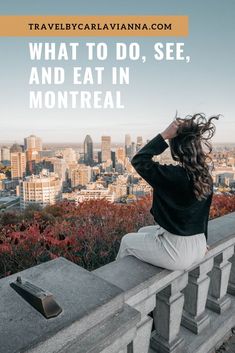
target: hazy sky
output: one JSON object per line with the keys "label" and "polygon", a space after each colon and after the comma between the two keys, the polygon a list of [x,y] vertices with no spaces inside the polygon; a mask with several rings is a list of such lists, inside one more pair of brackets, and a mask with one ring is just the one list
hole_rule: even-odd
{"label": "hazy sky", "polygon": [[[121,0],[114,2],[101,0],[85,2],[81,0],[53,1],[10,0],[0,3],[0,15],[7,15],[189,15],[189,34],[188,38],[139,37],[127,38],[113,37],[59,38],[16,38],[0,38],[1,57],[0,74],[1,105],[0,110],[1,128],[0,143],[4,141],[22,141],[24,137],[32,133],[41,136],[45,142],[82,142],[86,134],[90,134],[94,141],[99,141],[102,135],[111,135],[113,141],[123,141],[125,133],[130,133],[133,139],[138,135],[150,138],[163,130],[165,126],[170,123],[177,109],[181,117],[198,112],[203,112],[209,115],[221,113],[223,116],[217,124],[216,142],[235,142],[234,90],[235,84],[235,67],[234,63],[235,53],[234,41],[235,25],[234,19],[235,1],[207,0],[163,0],[127,1]],[[28,41],[55,42],[79,42],[82,46],[86,42],[106,42],[111,50],[115,42],[138,42],[147,58],[146,63],[134,62],[126,62],[125,65],[130,67],[130,85],[121,88],[126,109],[120,110],[57,110],[30,110],[28,101],[29,87],[28,82],[30,69],[33,64],[29,59]],[[159,42],[184,42],[186,53],[191,56],[191,62],[156,62],[153,58],[153,44]],[[94,61],[91,66],[105,66],[106,71],[116,63],[110,59],[102,63]],[[59,89],[77,89],[90,90],[89,86],[79,87],[72,87],[67,84]],[[76,66],[87,66],[84,53]],[[116,88],[106,83],[102,89],[114,90]],[[64,65],[67,71],[74,65],[74,61]]]}

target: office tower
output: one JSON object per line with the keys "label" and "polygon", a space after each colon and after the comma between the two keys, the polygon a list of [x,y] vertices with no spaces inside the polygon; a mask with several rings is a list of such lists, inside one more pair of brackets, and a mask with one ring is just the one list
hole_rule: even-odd
{"label": "office tower", "polygon": [[53,169],[54,173],[56,173],[62,181],[62,182],[66,181],[67,164],[65,160],[61,158],[54,158],[50,159],[50,161],[52,163],[53,167]]}
{"label": "office tower", "polygon": [[84,163],[87,165],[92,166],[93,164],[93,142],[90,136],[91,135],[86,135],[84,142]]}
{"label": "office tower", "polygon": [[80,165],[77,168],[72,170],[71,173],[71,186],[74,187],[78,186],[79,185],[85,186],[86,185],[91,181],[91,168],[90,166]]}
{"label": "office tower", "polygon": [[22,149],[20,145],[16,144],[15,144],[11,147],[10,152],[11,172],[11,179],[20,179],[24,177],[25,176],[26,168],[26,156],[24,152],[22,152]]}
{"label": "office tower", "polygon": [[4,146],[1,148],[1,152],[0,157],[2,162],[6,161],[10,161],[10,149],[8,147]]}
{"label": "office tower", "polygon": [[125,137],[125,146],[130,146],[131,144],[131,136],[128,134],[126,134]]}
{"label": "office tower", "polygon": [[122,161],[124,164],[125,158],[125,152],[124,148],[120,147],[121,148],[117,148],[116,153],[117,162],[118,161]]}
{"label": "office tower", "polygon": [[102,162],[102,155],[101,151],[98,151],[97,160],[98,158],[98,163],[101,164]]}
{"label": "office tower", "polygon": [[16,143],[12,145],[10,149],[10,153],[16,153],[17,152],[22,153],[23,151],[22,147],[18,144]]}
{"label": "office tower", "polygon": [[102,162],[104,162],[111,159],[111,137],[109,136],[102,136],[101,141],[101,154]]}
{"label": "office tower", "polygon": [[27,175],[34,174],[36,173],[36,164],[40,162],[40,157],[39,153],[42,149],[42,139],[34,135],[27,136],[29,137],[24,138],[24,150],[26,154],[26,169]]}
{"label": "office tower", "polygon": [[143,140],[142,136],[137,136],[136,153],[137,152],[143,147]]}
{"label": "office tower", "polygon": [[111,157],[113,168],[115,168],[116,159],[116,155],[115,151],[111,151]]}
{"label": "office tower", "polygon": [[21,181],[19,185],[20,195],[20,208],[25,209],[28,205],[33,203],[38,204],[43,207],[54,204],[61,199],[61,192],[62,188],[61,183],[61,179],[57,175],[53,173],[49,173],[47,170],[43,170],[39,175],[34,175],[26,177],[25,180]]}
{"label": "office tower", "polygon": [[77,161],[76,153],[74,149],[70,148],[66,148],[62,151],[63,157],[63,158],[66,162],[67,163],[72,163]]}
{"label": "office tower", "polygon": [[30,151],[28,150],[36,151],[38,152],[42,150],[42,142],[41,138],[34,135],[27,136],[29,137],[24,138],[24,147],[25,151]]}
{"label": "office tower", "polygon": [[115,167],[115,172],[120,173],[118,174],[123,174],[124,172],[124,164],[121,162],[116,162]]}
{"label": "office tower", "polygon": [[136,146],[135,142],[132,142],[131,145],[131,159],[136,153]]}
{"label": "office tower", "polygon": [[131,136],[128,134],[126,134],[125,137],[125,152],[126,156],[130,158],[131,156]]}
{"label": "office tower", "polygon": [[143,144],[143,140],[142,136],[137,136],[137,145],[142,145]]}

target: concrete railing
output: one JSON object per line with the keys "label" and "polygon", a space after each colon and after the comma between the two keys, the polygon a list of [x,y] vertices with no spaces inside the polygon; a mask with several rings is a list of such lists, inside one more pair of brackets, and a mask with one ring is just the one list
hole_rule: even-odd
{"label": "concrete railing", "polygon": [[235,238],[235,212],[209,222],[209,244],[211,249],[201,262],[194,265],[185,271],[170,271],[147,264],[131,256],[115,261],[92,272],[87,271],[62,258],[31,268],[20,273],[21,277],[53,293],[58,303],[64,309],[60,315],[52,319],[46,319],[14,291],[9,285],[19,274],[0,280],[0,353],[22,352],[47,353],[57,352],[70,353],[146,353],[150,352],[209,353],[227,337],[235,323],[235,258],[234,254]]}

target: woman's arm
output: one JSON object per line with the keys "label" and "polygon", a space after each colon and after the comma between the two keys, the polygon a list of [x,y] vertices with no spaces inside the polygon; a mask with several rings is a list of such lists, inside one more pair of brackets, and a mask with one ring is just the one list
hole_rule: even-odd
{"label": "woman's arm", "polygon": [[168,146],[168,145],[162,137],[161,134],[159,134],[149,142],[132,158],[131,163],[139,175],[143,178],[152,186],[156,185],[157,177],[160,172],[160,164],[152,160],[152,156],[161,154]]}
{"label": "woman's arm", "polygon": [[158,155],[165,151],[166,148],[169,147],[165,140],[172,138],[176,136],[179,123],[175,121],[169,125],[161,134],[159,134],[150,141],[132,158],[131,163],[140,176],[144,178],[150,185],[154,187],[159,178],[159,177],[163,178],[166,171],[166,166],[165,166],[153,161],[152,158],[154,155]]}

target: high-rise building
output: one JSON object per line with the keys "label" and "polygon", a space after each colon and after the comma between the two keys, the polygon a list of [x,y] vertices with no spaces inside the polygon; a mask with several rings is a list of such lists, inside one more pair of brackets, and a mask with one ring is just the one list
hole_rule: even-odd
{"label": "high-rise building", "polygon": [[136,146],[135,142],[132,142],[131,145],[131,159],[136,153]]}
{"label": "high-rise building", "polygon": [[116,155],[115,151],[111,151],[111,159],[113,168],[115,168],[116,159]]}
{"label": "high-rise building", "polygon": [[111,159],[111,137],[109,136],[102,136],[101,141],[101,148],[102,162],[104,162]]}
{"label": "high-rise building", "polygon": [[137,140],[136,149],[137,153],[143,146],[143,140],[142,136],[137,136]]}
{"label": "high-rise building", "polygon": [[120,147],[118,149],[117,147],[116,153],[116,157],[118,161],[122,161],[124,164],[125,156],[125,152],[124,148]]}
{"label": "high-rise building", "polygon": [[34,135],[27,136],[29,137],[24,138],[24,148],[26,155],[26,169],[27,175],[34,174],[36,173],[36,163],[39,163],[40,159],[40,155],[39,153],[42,149],[42,139]]}
{"label": "high-rise building", "polygon": [[4,146],[1,148],[1,152],[0,157],[2,162],[5,161],[10,161],[10,149],[8,147]]}
{"label": "high-rise building", "polygon": [[93,164],[93,142],[90,135],[86,135],[84,142],[84,163],[87,165],[92,166]]}
{"label": "high-rise building", "polygon": [[21,152],[23,152],[22,146],[16,143],[15,143],[11,146],[10,151],[10,153]]}
{"label": "high-rise building", "polygon": [[85,186],[86,185],[91,181],[91,166],[79,165],[78,168],[72,170],[71,173],[71,186],[74,187],[78,186],[79,185]]}
{"label": "high-rise building", "polygon": [[42,142],[41,138],[34,135],[27,136],[29,137],[24,138],[24,147],[25,151],[30,151],[28,150],[36,151],[38,152],[42,150]]}
{"label": "high-rise building", "polygon": [[22,180],[19,185],[20,199],[20,205],[21,209],[25,209],[28,205],[33,203],[38,204],[43,207],[54,204],[61,199],[61,192],[62,188],[60,179],[57,175],[53,173],[49,173],[47,170],[43,170],[39,175],[34,175],[26,177],[25,180]]}
{"label": "high-rise building", "polygon": [[130,146],[131,144],[131,136],[128,134],[126,134],[125,137],[125,146]]}
{"label": "high-rise building", "polygon": [[130,158],[131,156],[131,136],[128,134],[126,134],[125,137],[125,152],[126,156]]}
{"label": "high-rise building", "polygon": [[53,168],[54,173],[56,173],[62,181],[63,183],[66,180],[67,164],[65,160],[61,158],[51,158],[50,160],[51,164],[52,162]]}
{"label": "high-rise building", "polygon": [[137,136],[137,145],[142,145],[143,144],[143,140],[142,136]]}
{"label": "high-rise building", "polygon": [[65,148],[62,153],[63,155],[63,157],[67,164],[68,163],[72,163],[77,161],[76,152],[74,149],[70,148]]}
{"label": "high-rise building", "polygon": [[25,176],[26,168],[26,156],[24,152],[22,152],[22,148],[20,145],[16,144],[15,144],[11,147],[10,152],[11,172],[11,179],[21,179]]}

